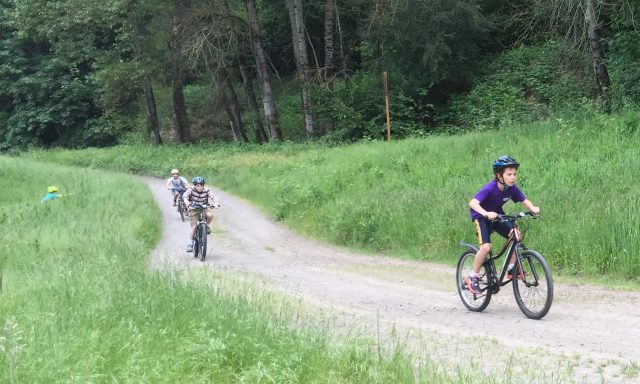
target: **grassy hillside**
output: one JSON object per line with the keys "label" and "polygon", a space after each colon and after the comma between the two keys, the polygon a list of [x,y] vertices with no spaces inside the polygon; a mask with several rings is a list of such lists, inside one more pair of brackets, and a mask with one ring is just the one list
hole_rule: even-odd
{"label": "grassy hillside", "polygon": [[[235,382],[264,383],[366,383],[415,382],[415,375],[423,382],[466,382],[465,372],[441,373],[428,362],[422,362],[418,371],[409,357],[393,347],[380,354],[370,341],[348,337],[335,344],[321,324],[307,324],[305,311],[244,282],[201,269],[184,279],[186,272],[155,273],[148,270],[149,251],[159,236],[160,217],[150,194],[141,182],[124,175],[46,164],[23,159],[0,158],[5,186],[0,192],[0,273],[3,279],[0,294],[0,383],[230,383]],[[39,202],[49,184],[56,184],[65,196],[45,203]]]}
{"label": "grassy hillside", "polygon": [[[468,201],[482,185],[491,179],[491,162],[500,155],[508,154],[520,160],[519,184],[529,199],[541,207],[544,220],[527,223],[526,244],[545,253],[555,271],[570,275],[605,276],[622,281],[638,281],[640,266],[636,259],[640,251],[640,215],[636,215],[636,203],[640,190],[637,146],[640,128],[640,114],[629,113],[617,116],[595,115],[572,121],[555,120],[460,136],[444,136],[390,142],[369,142],[337,147],[319,145],[243,146],[165,146],[158,148],[133,146],[75,151],[34,151],[26,155],[44,160],[167,177],[171,167],[179,167],[186,176],[203,175],[214,184],[253,201],[271,215],[303,233],[339,244],[421,259],[453,263],[459,251],[456,246],[459,240],[475,241],[468,215]],[[509,212],[520,208],[508,205]]]}

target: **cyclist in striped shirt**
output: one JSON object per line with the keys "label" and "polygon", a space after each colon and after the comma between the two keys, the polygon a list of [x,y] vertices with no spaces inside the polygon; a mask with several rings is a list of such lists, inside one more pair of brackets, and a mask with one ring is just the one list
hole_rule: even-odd
{"label": "cyclist in striped shirt", "polygon": [[[203,205],[207,204],[216,208],[220,207],[220,204],[209,189],[205,187],[205,180],[202,176],[197,176],[192,179],[192,188],[187,189],[183,196],[184,204],[189,208],[189,217],[191,225],[189,236],[189,241],[187,247],[187,252],[193,252],[193,237],[199,213],[201,208],[194,207],[194,204],[198,204]],[[207,225],[210,224],[213,219],[213,210],[207,207],[206,214]],[[207,227],[207,233],[210,233],[209,225]]]}

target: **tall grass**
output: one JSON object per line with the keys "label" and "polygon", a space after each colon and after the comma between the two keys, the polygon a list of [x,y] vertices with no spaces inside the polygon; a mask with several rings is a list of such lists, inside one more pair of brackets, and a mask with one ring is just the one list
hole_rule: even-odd
{"label": "tall grass", "polygon": [[[305,313],[294,303],[272,296],[251,285],[201,269],[188,279],[176,271],[172,276],[148,271],[148,252],[158,238],[160,218],[151,196],[142,183],[128,176],[0,157],[5,185],[0,192],[0,255],[4,256],[0,269],[3,279],[3,289],[0,293],[0,382],[39,383],[207,383],[211,382],[290,383],[341,383],[444,382],[459,380],[460,374],[444,374],[431,366],[415,371],[413,360],[399,347],[392,346],[381,355],[367,339],[344,338],[340,343],[332,342],[327,329],[306,321]],[[64,197],[42,204],[40,199],[50,184],[57,185]]]}
{"label": "tall grass", "polygon": [[46,160],[165,176],[170,168],[179,166],[186,175],[202,174],[215,184],[253,201],[274,217],[307,234],[339,244],[428,260],[454,262],[457,252],[455,244],[462,239],[476,241],[469,221],[467,203],[477,190],[492,177],[490,165],[498,155],[508,154],[520,160],[519,184],[529,199],[542,208],[544,220],[530,223],[526,236],[527,245],[543,251],[555,270],[578,275],[601,276],[639,280],[640,266],[636,257],[640,252],[640,218],[635,208],[640,185],[634,181],[640,176],[637,149],[640,113],[630,112],[623,115],[611,116],[594,114],[581,120],[554,120],[459,136],[414,139],[392,142],[366,142],[347,146],[329,147],[321,145],[207,146],[122,147],[76,151],[30,152],[29,156]]}

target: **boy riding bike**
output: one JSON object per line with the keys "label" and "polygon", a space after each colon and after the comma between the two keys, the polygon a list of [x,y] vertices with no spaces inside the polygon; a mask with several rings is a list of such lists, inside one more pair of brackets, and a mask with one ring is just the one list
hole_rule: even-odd
{"label": "boy riding bike", "polygon": [[[183,195],[184,204],[189,208],[189,215],[191,226],[189,234],[189,241],[187,247],[187,252],[193,252],[193,237],[199,214],[199,211],[203,208],[194,207],[194,205],[210,205],[219,209],[220,205],[209,189],[205,187],[205,180],[202,176],[197,176],[192,179],[193,187],[187,190]],[[213,219],[213,213],[212,209],[207,208],[206,211],[207,229],[207,233],[210,233],[209,225]]]}
{"label": "boy riding bike", "polygon": [[[514,226],[508,221],[495,221],[499,214],[504,214],[502,206],[509,200],[523,203],[533,214],[538,214],[540,209],[528,200],[520,189],[515,185],[517,171],[519,164],[516,160],[508,156],[501,156],[493,164],[494,179],[485,185],[480,190],[469,203],[471,219],[476,226],[476,230],[480,246],[475,256],[474,261],[473,273],[466,278],[465,282],[470,292],[474,294],[481,294],[479,283],[480,278],[478,274],[484,262],[485,258],[491,250],[491,244],[490,237],[492,232],[497,232],[506,239]],[[515,261],[515,255],[511,255],[509,270],[511,274]]]}
{"label": "boy riding bike", "polygon": [[179,197],[180,193],[188,189],[189,185],[187,181],[184,177],[180,176],[178,169],[172,169],[170,178],[166,180],[166,188],[171,190],[173,206],[177,206],[177,198]]}

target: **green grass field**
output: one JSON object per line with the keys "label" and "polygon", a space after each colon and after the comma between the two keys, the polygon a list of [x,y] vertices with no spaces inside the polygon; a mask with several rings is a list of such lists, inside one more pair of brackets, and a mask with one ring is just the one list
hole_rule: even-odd
{"label": "green grass field", "polygon": [[[364,383],[464,381],[464,372],[443,373],[423,360],[416,371],[413,358],[398,345],[384,348],[381,355],[372,340],[352,337],[334,339],[319,318],[312,322],[300,304],[265,292],[250,282],[202,269],[195,272],[153,271],[149,269],[149,253],[160,234],[160,217],[151,195],[142,182],[126,175],[54,165],[29,160],[0,157],[6,187],[0,191],[0,271],[2,278],[0,297],[0,383]],[[42,204],[40,200],[51,183],[57,185],[65,196]]]}
{"label": "green grass field", "polygon": [[[615,284],[638,286],[640,270],[636,255],[640,254],[640,215],[636,215],[636,202],[640,192],[637,143],[639,137],[640,115],[636,113],[615,116],[595,115],[572,121],[556,120],[458,136],[439,136],[390,142],[366,142],[342,146],[310,145],[224,146],[214,145],[145,147],[132,146],[74,151],[33,151],[25,156],[49,161],[166,177],[170,168],[179,167],[186,176],[203,175],[215,185],[252,201],[273,217],[308,235],[341,245],[399,256],[454,264],[459,251],[456,245],[460,240],[475,241],[473,229],[468,216],[468,201],[482,185],[492,179],[490,164],[499,155],[508,154],[520,160],[519,184],[529,199],[542,208],[543,220],[525,224],[527,245],[545,254],[555,272],[568,277],[586,277]],[[516,211],[518,207],[507,205],[507,211]]]}

